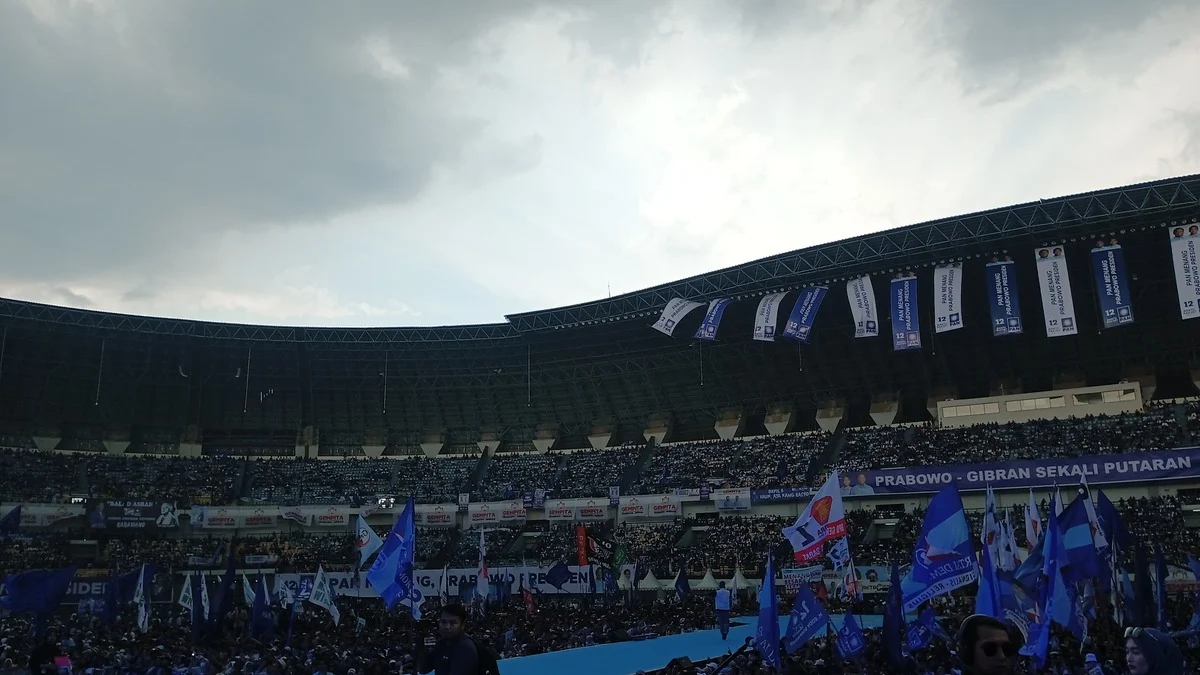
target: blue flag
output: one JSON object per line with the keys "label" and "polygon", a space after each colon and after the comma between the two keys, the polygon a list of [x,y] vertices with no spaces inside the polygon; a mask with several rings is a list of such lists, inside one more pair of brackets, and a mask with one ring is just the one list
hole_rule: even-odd
{"label": "blue flag", "polygon": [[790,616],[785,639],[785,643],[788,653],[796,653],[808,641],[820,633],[825,632],[829,622],[829,618],[824,608],[812,594],[806,583],[801,583],[799,588],[793,609]]}
{"label": "blue flag", "polygon": [[843,660],[852,659],[862,654],[865,649],[865,638],[855,618],[852,610],[847,610],[842,626],[837,632],[837,649]]}
{"label": "blue flag", "polygon": [[780,642],[780,635],[778,617],[778,603],[775,580],[775,568],[772,554],[768,554],[767,562],[761,587],[758,594],[759,608],[758,623],[755,639],[756,649],[766,663],[771,665],[777,669],[781,669]]}
{"label": "blue flag", "polygon": [[1062,529],[1062,544],[1068,560],[1061,570],[1064,580],[1069,584],[1075,584],[1090,580],[1101,576],[1100,564],[1091,530],[1091,524],[1086,511],[1085,496],[1080,494],[1059,516],[1059,522]]}
{"label": "blue flag", "polygon": [[260,575],[258,582],[255,584],[250,629],[253,637],[269,636],[275,630],[275,619],[266,582],[264,576]]}
{"label": "blue flag", "polygon": [[0,518],[0,538],[17,533],[20,525],[22,512],[22,505],[18,504]]}
{"label": "blue flag", "polygon": [[46,616],[57,611],[74,577],[77,567],[73,566],[56,570],[34,570],[8,575],[4,583],[7,594],[0,599],[0,607],[13,613],[26,613],[38,616]]}
{"label": "blue flag", "polygon": [[1120,550],[1126,550],[1133,545],[1133,536],[1119,513],[1112,502],[1103,492],[1099,490],[1096,508],[1097,520],[1104,535],[1110,546],[1114,546]]}
{"label": "blue flag", "polygon": [[546,582],[560,591],[563,591],[563,586],[570,581],[571,575],[569,568],[563,561],[557,561],[546,573]]}
{"label": "blue flag", "polygon": [[1156,546],[1155,557],[1155,599],[1157,611],[1156,623],[1160,631],[1168,632],[1168,614],[1166,596],[1167,567],[1162,546],[1160,544]]}
{"label": "blue flag", "polygon": [[898,560],[893,560],[890,573],[890,585],[885,604],[882,633],[885,650],[893,666],[902,667],[904,659],[904,637],[906,633],[904,611],[902,607],[902,586]]}
{"label": "blue flag", "polygon": [[951,483],[941,490],[930,503],[916,545],[912,570],[902,583],[903,611],[908,612],[914,611],[922,604],[935,597],[946,594],[977,579],[978,573],[975,555],[961,498],[955,484]]}
{"label": "blue flag", "polygon": [[975,604],[974,613],[1004,620],[1005,614],[1000,592],[1000,584],[994,562],[991,555],[990,547],[984,546],[980,556],[982,563],[982,567]]}
{"label": "blue flag", "polygon": [[691,594],[691,589],[683,567],[681,567],[675,580],[675,590],[678,598],[681,599]]}
{"label": "blue flag", "polygon": [[[378,592],[387,609],[391,609],[398,601],[407,601],[415,603],[414,564],[416,544],[415,505],[413,498],[409,497],[403,510],[398,517],[371,567],[366,575],[367,580]],[[412,609],[414,613],[420,610],[415,605]]]}
{"label": "blue flag", "polygon": [[915,652],[928,646],[933,640],[935,636],[946,638],[947,636],[937,623],[935,611],[931,608],[926,608],[914,623],[910,624],[907,631],[907,648],[910,653]]}

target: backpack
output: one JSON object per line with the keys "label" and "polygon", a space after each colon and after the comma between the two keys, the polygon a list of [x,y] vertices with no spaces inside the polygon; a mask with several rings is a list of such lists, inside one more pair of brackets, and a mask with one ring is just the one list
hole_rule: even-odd
{"label": "backpack", "polygon": [[471,639],[477,649],[477,675],[499,675],[499,669],[498,664],[499,656],[496,651],[489,646],[472,637]]}

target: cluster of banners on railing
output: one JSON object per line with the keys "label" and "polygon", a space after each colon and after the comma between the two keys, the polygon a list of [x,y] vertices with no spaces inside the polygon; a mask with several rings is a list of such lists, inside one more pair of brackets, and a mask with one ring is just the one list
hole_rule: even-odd
{"label": "cluster of banners on railing", "polygon": [[1018,335],[1023,332],[1020,304],[1015,278],[1015,262],[1006,256],[1004,260],[994,259],[985,265],[986,283],[988,294],[990,315],[994,336]]}
{"label": "cluster of banners on railing", "polygon": [[118,500],[93,500],[88,503],[88,526],[93,529],[152,530],[163,530],[174,529],[180,526],[175,504],[171,502]]}
{"label": "cluster of banners on railing", "polygon": [[640,496],[621,496],[619,502],[619,515],[622,519],[638,517],[672,517],[680,515],[681,511],[679,498],[674,495],[642,495]]}
{"label": "cluster of banners on railing", "polygon": [[921,336],[917,298],[918,294],[918,281],[915,273],[898,273],[890,283],[891,311],[891,321],[894,351],[903,351],[921,348]]}
{"label": "cluster of banners on railing", "polygon": [[453,526],[456,522],[457,508],[455,504],[416,504],[415,508],[414,519],[416,525],[436,527],[442,527]]}
{"label": "cluster of banners on railing", "polygon": [[[781,571],[783,581],[787,590],[794,593],[804,584],[824,583],[828,591],[833,592],[844,583],[843,575],[839,572],[820,565],[807,566],[809,567],[786,568]],[[890,586],[888,568],[880,566],[856,566],[855,570],[859,586],[864,594],[886,593]]]}
{"label": "cluster of banners on railing", "polygon": [[[526,567],[493,565],[488,568],[490,584],[494,587],[508,583],[510,594],[517,595],[522,582],[536,593],[551,594],[568,594],[589,593],[593,585],[593,575],[598,589],[602,586],[603,572],[599,566],[567,566],[569,574],[559,579],[549,574],[551,567],[532,566]],[[475,589],[478,571],[474,568],[452,568],[448,569],[419,569],[414,572],[415,584],[425,598],[436,597],[443,588],[441,578],[446,577],[445,590],[450,597],[458,599],[463,589]],[[356,575],[352,572],[326,572],[335,595],[355,597],[377,597],[377,592],[365,580],[365,575]],[[286,590],[295,593],[303,580],[312,580],[313,574],[284,573],[274,575],[273,587],[276,594]],[[621,566],[621,574],[633,571],[634,565]]]}
{"label": "cluster of banners on railing", "polygon": [[1181,317],[1186,320],[1200,317],[1200,226],[1194,224],[1187,227],[1177,226],[1169,230],[1170,245]]}
{"label": "cluster of banners on railing", "polygon": [[469,504],[467,522],[469,526],[474,526],[500,522],[525,521],[528,513],[521,499],[501,502],[486,502]]}
{"label": "cluster of banners on railing", "polygon": [[732,511],[749,510],[752,506],[752,496],[750,488],[726,488],[724,489],[716,489],[711,492],[710,496],[716,508],[723,511]]}
{"label": "cluster of banners on railing", "polygon": [[21,507],[19,528],[37,528],[48,527],[62,520],[84,516],[85,508],[82,504],[27,504],[5,503],[0,508],[0,518],[8,516],[11,511],[19,506]]}
{"label": "cluster of banners on railing", "polygon": [[348,527],[351,519],[350,508],[346,506],[288,506],[280,508],[280,514],[282,518],[310,527]]}
{"label": "cluster of banners on railing", "polygon": [[605,520],[608,516],[608,499],[575,498],[573,499],[550,499],[545,504],[545,514],[547,520],[556,521],[586,521]]}
{"label": "cluster of banners on railing", "polygon": [[[1053,244],[1033,248],[1034,259],[1047,337],[1077,335],[1078,322],[1067,260],[1067,245]],[[1115,239],[1098,240],[1089,252],[1102,328],[1113,328],[1135,322],[1129,271],[1122,245]],[[1167,227],[1181,318],[1188,319],[1200,317],[1200,225]],[[994,258],[985,265],[987,301],[994,336],[1022,334],[1024,329],[1016,278],[1016,263],[1007,256]],[[889,293],[894,350],[921,349],[917,277],[912,271],[892,278]],[[938,334],[962,328],[962,263],[949,263],[933,268],[933,327]],[[846,291],[857,338],[875,337],[880,331],[871,276],[863,276],[846,281]],[[801,290],[783,331],[784,337],[807,343],[815,318],[828,289],[819,285]],[[754,321],[753,340],[774,341],[779,314],[786,292],[775,292],[761,297]],[[671,336],[678,322],[705,303],[673,297],[653,327]],[[715,340],[722,316],[731,300],[722,298],[707,302],[708,310],[695,337],[707,340]]]}
{"label": "cluster of banners on railing", "polygon": [[190,519],[193,526],[205,529],[238,529],[277,526],[282,511],[276,506],[196,506],[191,507]]}

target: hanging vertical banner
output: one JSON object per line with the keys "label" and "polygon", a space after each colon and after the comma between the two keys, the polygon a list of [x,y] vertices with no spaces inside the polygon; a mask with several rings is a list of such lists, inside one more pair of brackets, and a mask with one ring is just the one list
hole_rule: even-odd
{"label": "hanging vertical banner", "polygon": [[894,351],[921,349],[921,339],[917,298],[918,292],[918,281],[915,273],[898,273],[890,285],[892,334]]}
{"label": "hanging vertical banner", "polygon": [[1060,245],[1036,249],[1035,255],[1047,337],[1057,337],[1077,334],[1077,325],[1064,248]]}
{"label": "hanging vertical banner", "polygon": [[672,336],[678,322],[695,309],[701,307],[703,303],[686,300],[682,298],[672,298],[667,304],[658,320],[654,323],[652,327],[668,336]]}
{"label": "hanging vertical banner", "polygon": [[1181,318],[1185,320],[1200,318],[1200,250],[1200,225],[1193,224],[1188,227],[1178,226],[1171,228],[1169,235]]}
{"label": "hanging vertical banner", "polygon": [[1006,256],[1004,260],[994,258],[985,267],[990,314],[994,336],[1017,335],[1022,334],[1023,330],[1018,290],[1015,283],[1015,262]]}
{"label": "hanging vertical banner", "polygon": [[959,262],[949,265],[936,267],[934,273],[934,318],[935,333],[942,333],[963,328],[961,309],[961,287],[962,267]]}
{"label": "hanging vertical banner", "polygon": [[827,293],[828,288],[819,286],[806,288],[802,290],[793,308],[783,333],[784,337],[803,343],[808,343],[811,330],[815,321],[815,317]]}
{"label": "hanging vertical banner", "polygon": [[1107,243],[1099,240],[1091,251],[1092,264],[1103,327],[1107,329],[1122,325],[1133,323],[1132,301],[1123,249],[1114,238]]}
{"label": "hanging vertical banner", "polygon": [[874,293],[870,276],[865,276],[847,281],[847,294],[853,318],[855,322],[855,338],[872,337],[878,336],[878,324]]}
{"label": "hanging vertical banner", "polygon": [[761,299],[756,313],[753,334],[753,339],[757,341],[774,341],[778,319],[778,309],[786,293],[775,293],[766,295]]}
{"label": "hanging vertical banner", "polygon": [[707,311],[694,337],[697,339],[711,341],[715,340],[721,319],[725,310],[732,300],[728,298],[724,298],[711,300]]}

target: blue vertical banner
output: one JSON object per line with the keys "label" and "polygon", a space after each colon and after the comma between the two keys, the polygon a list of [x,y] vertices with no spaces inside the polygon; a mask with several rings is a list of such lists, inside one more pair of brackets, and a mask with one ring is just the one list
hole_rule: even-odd
{"label": "blue vertical banner", "polygon": [[712,341],[716,339],[717,332],[724,312],[727,307],[732,301],[728,298],[722,298],[710,301],[707,311],[694,337],[697,339]]}
{"label": "blue vertical banner", "polygon": [[918,281],[914,273],[898,273],[896,278],[892,279],[890,298],[893,345],[895,351],[921,349],[921,338],[917,297],[918,297]]}
{"label": "blue vertical banner", "polygon": [[783,333],[784,337],[803,343],[808,343],[811,330],[814,324],[816,315],[828,291],[826,287],[808,287],[801,291],[789,317]]}
{"label": "blue vertical banner", "polygon": [[1091,258],[1100,312],[1104,328],[1110,328],[1133,323],[1132,299],[1128,282],[1127,268],[1122,248],[1114,238],[1107,243],[1097,240],[1096,247],[1091,250]]}
{"label": "blue vertical banner", "polygon": [[994,259],[985,266],[986,282],[992,327],[994,337],[1023,334],[1023,329],[1019,298],[1016,282],[1015,262],[1006,257],[1004,260]]}

